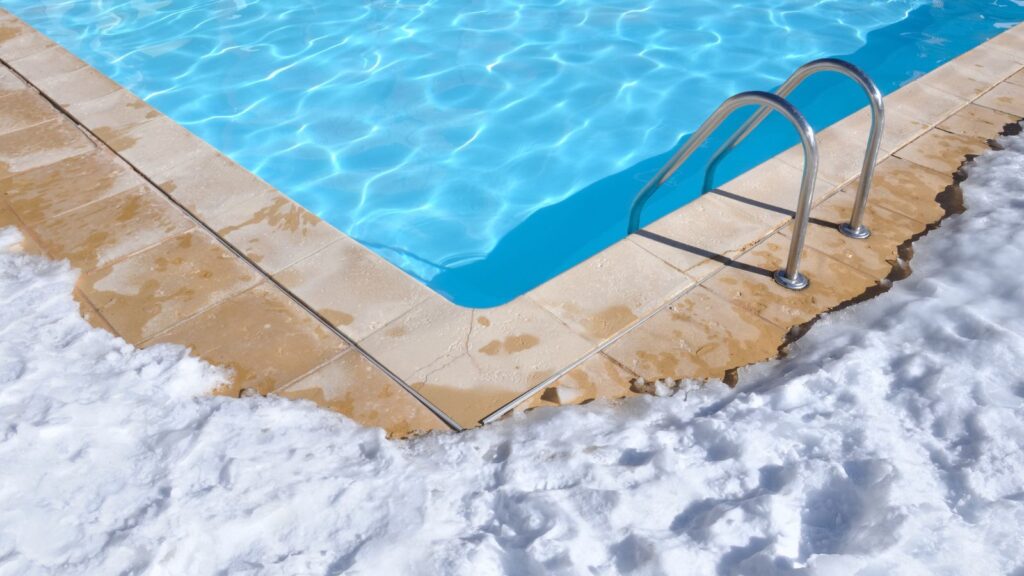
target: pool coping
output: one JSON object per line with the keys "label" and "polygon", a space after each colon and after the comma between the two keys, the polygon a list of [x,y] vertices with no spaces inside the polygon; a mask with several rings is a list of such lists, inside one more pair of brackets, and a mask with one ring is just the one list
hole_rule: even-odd
{"label": "pool coping", "polygon": [[[493,420],[513,408],[630,395],[629,383],[639,377],[652,379],[640,349],[626,341],[678,310],[685,299],[690,313],[756,353],[732,349],[723,357],[660,376],[716,378],[739,366],[764,359],[786,332],[882,280],[876,261],[870,268],[821,251],[811,236],[805,249],[808,266],[823,275],[804,296],[814,305],[794,304],[792,314],[782,315],[767,310],[788,296],[761,285],[738,300],[734,264],[746,258],[777,259],[795,205],[801,162],[798,149],[789,149],[646,227],[644,234],[627,237],[504,306],[485,309],[463,308],[448,301],[381,257],[323,221],[8,12],[0,9],[0,60],[98,142],[109,148],[257,274],[233,292],[153,333],[129,334],[104,315],[104,308],[84,294],[112,329],[136,345],[179,342],[204,355],[194,333],[218,306],[259,284],[283,293],[339,341],[322,353],[308,370],[273,383],[238,384],[224,393],[236,394],[242,389],[313,398],[333,380],[384,374],[455,429]],[[885,97],[887,119],[879,165],[895,158],[929,168],[899,154],[1024,68],[1024,25],[1018,25]],[[841,211],[859,174],[870,119],[866,107],[817,134],[822,154],[814,206]],[[582,395],[537,399],[544,390],[566,378],[582,379],[592,388]],[[738,323],[752,336],[736,339],[730,328]],[[219,189],[234,189],[230,203],[211,193]],[[97,268],[109,272],[124,263],[116,259]],[[733,316],[724,321],[709,308],[727,309]],[[841,290],[823,278],[850,284]],[[175,230],[173,238],[193,231]]]}

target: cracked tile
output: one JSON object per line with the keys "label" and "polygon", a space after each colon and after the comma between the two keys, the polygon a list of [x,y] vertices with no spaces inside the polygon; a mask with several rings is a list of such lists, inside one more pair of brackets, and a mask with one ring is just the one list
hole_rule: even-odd
{"label": "cracked tile", "polygon": [[575,334],[540,306],[522,297],[498,308],[475,310],[454,306],[439,296],[433,295],[411,311],[363,341],[364,348],[462,425],[473,428],[484,417],[502,405],[586,354],[592,348],[589,343]]}

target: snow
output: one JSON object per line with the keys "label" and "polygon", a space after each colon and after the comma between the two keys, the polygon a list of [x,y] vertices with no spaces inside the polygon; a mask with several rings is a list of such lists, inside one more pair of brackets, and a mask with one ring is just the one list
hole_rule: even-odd
{"label": "snow", "polygon": [[557,574],[1024,574],[1024,228],[1024,138],[1005,138],[1005,150],[979,158],[963,188],[968,209],[917,243],[912,275],[889,292],[824,318],[781,360],[744,369],[739,388],[688,383],[676,395],[532,412],[480,430],[397,441],[307,403],[271,398],[224,399],[202,395],[227,376],[171,346],[138,350],[82,321],[71,295],[76,275],[68,266],[17,252],[15,231],[0,232],[0,574]]}

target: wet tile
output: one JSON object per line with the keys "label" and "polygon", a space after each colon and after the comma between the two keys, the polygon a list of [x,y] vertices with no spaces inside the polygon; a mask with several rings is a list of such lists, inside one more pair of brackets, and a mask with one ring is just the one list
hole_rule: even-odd
{"label": "wet tile", "polygon": [[522,297],[498,308],[479,310],[457,307],[433,295],[411,311],[361,342],[366,350],[465,427],[475,427],[480,419],[586,354],[592,346],[539,306]]}
{"label": "wet tile", "polygon": [[115,330],[110,325],[88,300],[82,292],[76,289],[73,296],[79,305],[79,311],[82,316],[92,327],[102,329],[112,334],[117,334]]}
{"label": "wet tile", "polygon": [[2,97],[21,92],[30,90],[26,84],[12,72],[6,68],[0,65],[0,97]]}
{"label": "wet tile", "polygon": [[7,205],[0,201],[0,229],[9,226],[14,226],[21,227],[21,222],[13,210],[10,209]]}
{"label": "wet tile", "polygon": [[721,191],[712,191],[648,226],[643,231],[630,236],[629,240],[685,273],[691,278],[698,281],[703,279],[771,233],[789,217],[784,214],[762,210],[745,210],[742,202],[724,195]]}
{"label": "wet tile", "polygon": [[1019,25],[1004,32],[993,38],[986,43],[987,46],[1001,50],[1011,55],[1020,61],[1024,63],[1024,30]]}
{"label": "wet tile", "polygon": [[9,65],[34,84],[38,86],[40,82],[58,75],[65,74],[85,67],[86,63],[76,57],[59,45],[55,45],[49,48],[9,62]]}
{"label": "wet tile", "polygon": [[67,106],[66,111],[79,122],[90,129],[98,138],[117,151],[131,146],[136,139],[126,133],[131,129],[161,117],[160,113],[127,90],[120,89],[107,95]]}
{"label": "wet tile", "polygon": [[[757,218],[769,221],[774,219],[780,227],[792,216],[799,199],[803,170],[785,163],[782,159],[776,157],[760,165],[738,177],[718,187],[716,193],[743,204],[743,209]],[[813,194],[815,204],[828,197],[838,186],[818,177]]]}
{"label": "wet tile", "polygon": [[528,297],[546,309],[580,335],[597,345],[630,326],[638,320],[692,285],[692,279],[632,242],[619,242],[530,292]]}
{"label": "wet tile", "polygon": [[21,240],[9,248],[10,251],[46,257],[48,256],[44,250],[36,242],[32,232],[4,202],[0,201],[0,229],[8,227],[15,227],[20,234]]}
{"label": "wet tile", "polygon": [[79,287],[116,330],[132,343],[138,343],[257,283],[261,278],[250,268],[202,230],[192,230],[111,265],[84,275]]}
{"label": "wet tile", "polygon": [[427,288],[385,260],[347,237],[343,236],[313,255],[290,266],[275,275],[275,279],[332,323],[338,329],[354,340],[361,340],[410,310],[430,293]]}
{"label": "wet tile", "polygon": [[322,366],[346,348],[345,343],[287,297],[275,286],[263,283],[226,300],[148,341],[146,345],[165,342],[186,346],[196,355],[212,364],[227,367],[233,371],[232,383],[216,393],[237,397],[242,389],[251,388],[262,394],[271,393]]}
{"label": "wet tile", "polygon": [[1015,58],[991,46],[982,45],[964,54],[924,76],[921,80],[930,86],[966,100],[972,100],[982,94],[995,84],[1021,68],[1021,63]]}
{"label": "wet tile", "polygon": [[115,142],[106,142],[128,162],[155,181],[162,181],[166,173],[174,167],[202,155],[211,155],[216,152],[211,146],[168,117],[161,116],[147,122],[124,129]]}
{"label": "wet tile", "polygon": [[732,303],[752,311],[779,327],[786,328],[802,324],[842,303],[857,297],[878,281],[805,245],[799,269],[810,281],[810,286],[802,291],[789,290],[778,285],[771,275],[786,265],[790,239],[780,234],[776,234],[707,281],[703,285]]}
{"label": "wet tile", "polygon": [[308,211],[275,190],[270,190],[253,199],[235,204],[208,223],[224,238],[269,274],[274,274],[318,251],[341,237],[341,233]]}
{"label": "wet tile", "polygon": [[629,387],[636,376],[601,352],[591,357],[546,388],[516,408],[516,412],[541,407],[581,404],[597,399],[617,399],[636,395]]}
{"label": "wet tile", "polygon": [[660,312],[649,321],[614,344],[606,352],[610,356],[646,380],[669,379],[700,379],[723,378],[728,370],[773,358],[783,342],[785,330],[767,322],[750,311],[722,299],[703,287],[698,287],[668,308]]}
{"label": "wet tile", "polygon": [[88,66],[66,73],[47,77],[36,82],[36,86],[52,99],[64,108],[84,103],[104,97],[124,89],[104,74]]}
{"label": "wet tile", "polygon": [[1024,117],[1024,86],[1005,82],[998,85],[975,101],[976,104],[997,110],[1020,118]]}
{"label": "wet tile", "polygon": [[143,184],[144,180],[129,167],[107,151],[96,149],[89,153],[73,157],[17,174],[4,181],[0,186],[14,210],[29,224],[59,216],[68,211]]}
{"label": "wet tile", "polygon": [[920,82],[913,82],[896,91],[886,97],[886,107],[887,113],[891,113],[932,126],[955,112],[967,103],[966,99],[946,92]]}
{"label": "wet tile", "polygon": [[885,115],[885,121],[883,134],[882,149],[889,151],[896,150],[911,142],[926,132],[931,126],[927,123],[913,119],[887,108]]}
{"label": "wet tile", "polygon": [[337,358],[277,392],[281,396],[294,399],[310,400],[322,407],[342,414],[363,426],[376,427],[386,430],[389,436],[404,437],[415,433],[433,430],[449,430],[446,425],[403,388],[374,366],[355,350],[348,350]]}
{"label": "wet tile", "polygon": [[113,262],[187,231],[193,227],[193,222],[164,198],[162,194],[147,185],[135,188],[97,201],[54,218],[41,221],[34,226],[44,247],[54,258],[67,258],[74,267],[86,272]]}
{"label": "wet tile", "polygon": [[[869,198],[864,223],[873,234],[867,239],[851,239],[838,232],[838,225],[849,222],[857,191],[853,189],[834,196],[813,210],[806,240],[807,245],[875,278],[882,279],[888,276],[898,257],[897,247],[925,229],[926,225],[880,206]],[[791,234],[792,224],[781,230],[787,237]]]}
{"label": "wet tile", "polygon": [[232,224],[231,219],[238,216],[233,212],[239,204],[260,199],[272,198],[280,194],[273,187],[217,151],[212,149],[190,156],[164,171],[155,182],[164,191],[202,220],[215,228]]}
{"label": "wet tile", "polygon": [[973,137],[954,134],[938,129],[933,129],[924,135],[895,153],[896,156],[944,174],[951,175],[957,171],[969,155],[976,155],[988,150],[989,146],[985,140]]}
{"label": "wet tile", "polygon": [[71,122],[63,119],[49,122],[0,136],[0,180],[15,174],[50,164],[94,150],[96,145]]}
{"label": "wet tile", "polygon": [[971,104],[939,124],[938,128],[956,134],[985,139],[995,138],[1001,133],[1005,125],[1017,122],[1019,118],[993,109]]}
{"label": "wet tile", "polygon": [[[860,175],[872,126],[870,111],[865,108],[816,133],[819,152],[819,161],[818,178],[835,185],[840,185]],[[779,158],[791,166],[801,170],[803,166],[803,151],[801,147],[794,147],[781,154]],[[884,149],[884,138],[883,149],[879,151],[879,158],[883,158],[890,153]]]}
{"label": "wet tile", "polygon": [[0,134],[6,134],[34,126],[60,118],[61,114],[56,110],[42,97],[33,90],[23,90],[0,98]]}
{"label": "wet tile", "polygon": [[18,19],[14,18],[0,21],[0,60],[11,62],[17,59],[43,51],[55,45],[53,42]]}
{"label": "wet tile", "polygon": [[[1024,57],[1016,56],[1009,54],[998,47],[985,43],[967,52],[954,60],[957,64],[964,64],[970,67],[972,77],[994,84],[1005,79],[1009,76],[1024,68]],[[1021,31],[1015,32],[1020,35]]]}
{"label": "wet tile", "polygon": [[[952,177],[906,160],[892,156],[880,164],[876,169],[869,197],[870,204],[884,207],[926,224],[938,221],[946,213],[935,197],[952,184]],[[858,179],[845,188],[855,192],[859,183]]]}

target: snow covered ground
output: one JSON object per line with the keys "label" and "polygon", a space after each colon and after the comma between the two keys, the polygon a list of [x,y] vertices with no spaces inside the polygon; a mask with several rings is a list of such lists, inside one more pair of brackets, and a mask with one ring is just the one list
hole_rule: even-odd
{"label": "snow covered ground", "polygon": [[913,275],[880,297],[829,316],[796,344],[790,358],[746,369],[735,392],[718,383],[673,396],[534,412],[481,430],[397,442],[308,404],[269,398],[226,399],[203,396],[225,376],[173,347],[137,350],[81,321],[71,295],[75,274],[68,266],[12,252],[17,233],[0,232],[0,574],[557,574],[1024,574],[1024,226],[1024,138],[1014,138],[976,163],[964,188],[968,209],[918,243]]}

